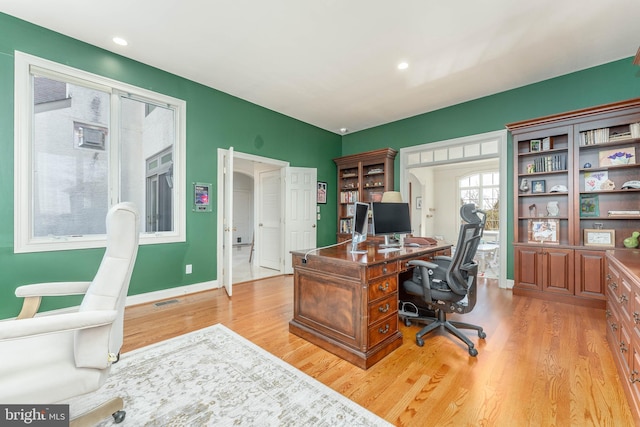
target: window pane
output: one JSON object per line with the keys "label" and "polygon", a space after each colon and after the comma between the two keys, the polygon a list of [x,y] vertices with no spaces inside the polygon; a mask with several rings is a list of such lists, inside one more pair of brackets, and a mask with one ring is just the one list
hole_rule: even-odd
{"label": "window pane", "polygon": [[139,207],[141,217],[145,219],[144,232],[174,231],[174,206],[173,167],[175,132],[175,111],[169,108],[122,96],[121,101],[121,170],[121,200],[132,201]]}
{"label": "window pane", "polygon": [[32,181],[33,201],[33,237],[105,234],[104,218],[108,208],[108,157],[105,150],[108,146],[109,94],[98,90],[41,77],[33,77],[34,112]]}

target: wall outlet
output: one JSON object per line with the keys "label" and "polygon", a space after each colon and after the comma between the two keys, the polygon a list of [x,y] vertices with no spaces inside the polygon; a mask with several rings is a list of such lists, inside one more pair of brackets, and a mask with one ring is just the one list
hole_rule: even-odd
{"label": "wall outlet", "polygon": [[185,273],[187,274],[191,274],[192,272],[192,264],[187,264],[185,269]]}

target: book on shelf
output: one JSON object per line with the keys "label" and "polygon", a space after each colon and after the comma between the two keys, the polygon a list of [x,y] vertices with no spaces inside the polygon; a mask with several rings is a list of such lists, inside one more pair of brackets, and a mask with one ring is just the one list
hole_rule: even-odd
{"label": "book on shelf", "polygon": [[534,159],[534,172],[541,172],[562,171],[567,169],[567,159],[566,154],[554,154],[556,155],[541,156]]}
{"label": "book on shelf", "polygon": [[640,215],[640,210],[609,210],[608,212],[608,216],[629,216]]}
{"label": "book on shelf", "polygon": [[610,138],[609,133],[609,128],[602,128],[585,131],[580,133],[581,139],[581,145],[583,146],[599,144],[609,142]]}

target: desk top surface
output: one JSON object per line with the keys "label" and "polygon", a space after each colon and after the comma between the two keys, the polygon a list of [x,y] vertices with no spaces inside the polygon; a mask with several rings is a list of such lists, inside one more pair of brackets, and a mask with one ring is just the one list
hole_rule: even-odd
{"label": "desk top surface", "polygon": [[377,243],[370,244],[362,243],[358,245],[358,250],[366,250],[366,253],[351,253],[352,246],[350,242],[331,247],[308,250],[292,251],[293,255],[305,257],[309,258],[314,257],[327,257],[336,260],[341,260],[366,264],[371,264],[405,258],[414,258],[425,254],[448,249],[453,245],[441,240],[436,245],[415,247],[409,246],[400,247],[398,251],[388,252],[380,252],[381,249]]}

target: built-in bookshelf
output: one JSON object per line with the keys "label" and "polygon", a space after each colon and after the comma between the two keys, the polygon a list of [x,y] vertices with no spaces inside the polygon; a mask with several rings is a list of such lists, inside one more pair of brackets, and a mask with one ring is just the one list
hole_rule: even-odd
{"label": "built-in bookshelf", "polygon": [[603,307],[605,299],[604,284],[604,270],[605,250],[613,248],[625,249],[624,240],[635,231],[640,231],[640,188],[635,188],[633,181],[640,180],[640,161],[636,159],[640,152],[640,98],[506,125],[513,135],[514,153],[514,228],[515,293],[564,299],[565,301]]}
{"label": "built-in bookshelf", "polygon": [[394,161],[397,151],[390,148],[376,150],[333,159],[337,166],[338,198],[338,224],[337,237],[339,242],[351,238],[353,215],[353,203],[358,202],[370,203],[376,201],[380,201],[384,192],[393,190],[394,168]]}

